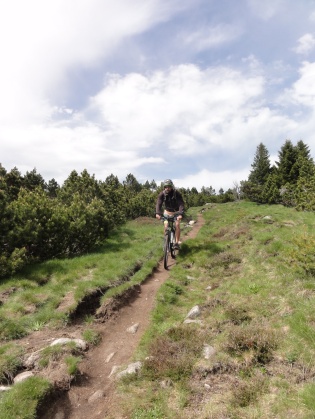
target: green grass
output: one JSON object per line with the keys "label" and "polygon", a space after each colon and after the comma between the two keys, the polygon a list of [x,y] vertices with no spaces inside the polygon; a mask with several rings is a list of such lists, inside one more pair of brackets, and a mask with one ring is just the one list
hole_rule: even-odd
{"label": "green grass", "polygon": [[19,419],[35,419],[37,409],[44,397],[51,389],[50,383],[44,379],[39,377],[32,377],[22,382],[17,384],[9,391],[5,392],[1,399],[0,408],[0,419],[6,419],[10,418]]}
{"label": "green grass", "polygon": [[[315,406],[312,395],[315,372],[315,268],[314,244],[315,236],[315,219],[312,213],[300,213],[288,208],[242,202],[212,206],[204,212],[205,224],[195,240],[187,240],[182,246],[180,254],[167,282],[161,287],[157,299],[157,306],[152,314],[150,328],[143,337],[135,358],[150,359],[149,365],[129,382],[122,385],[121,392],[131,405],[136,406],[137,395],[142,394],[141,405],[147,406],[147,416],[143,407],[140,417],[153,417],[151,396],[145,397],[145,389],[151,389],[155,395],[155,404],[161,412],[170,412],[164,417],[237,418],[262,418],[285,417],[308,418],[315,417]],[[201,309],[200,324],[182,325],[189,309],[198,304]],[[195,334],[188,339],[182,339],[183,347],[170,341],[170,333],[177,329],[182,336],[185,329]],[[202,348],[205,343],[215,347],[216,355],[208,360],[202,359]],[[191,340],[195,343],[193,352],[189,352]],[[139,408],[134,407],[134,414],[140,416]],[[170,380],[169,386],[163,387],[164,380]],[[211,390],[205,391],[205,385]]]}
{"label": "green grass", "polygon": [[[119,384],[120,397],[126,418],[162,418],[193,417],[218,419],[222,417],[241,418],[315,418],[314,388],[315,364],[315,215],[280,206],[258,205],[246,202],[204,206],[205,224],[196,238],[185,241],[167,280],[159,289],[149,328],[144,334],[134,358],[143,361],[144,366],[140,372],[122,380]],[[11,290],[6,301],[0,309],[0,338],[3,342],[1,355],[4,375],[13,374],[19,366],[19,351],[8,358],[10,340],[21,337],[33,330],[67,324],[85,299],[98,292],[99,305],[112,297],[118,297],[130,287],[143,281],[152,273],[162,255],[162,225],[153,220],[136,220],[123,227],[96,252],[75,259],[50,261],[25,270],[21,275],[8,279],[1,284],[0,291]],[[42,362],[49,364],[50,359],[65,354],[69,374],[75,374],[79,366],[80,354],[74,351],[55,348],[42,353]],[[93,311],[84,312],[82,319],[86,326],[81,336],[92,345],[98,343],[98,335],[93,329]],[[40,400],[47,389],[44,384],[33,397],[23,396],[25,412],[32,412],[32,406]],[[194,305],[200,306],[201,314],[195,323],[185,324],[184,319]],[[216,354],[206,360],[203,355],[204,345],[212,345]],[[1,409],[8,409],[10,394],[2,396]],[[194,219],[201,208],[190,209]],[[14,410],[10,417],[28,418],[33,416],[18,416]],[[69,305],[64,303],[69,296]]]}
{"label": "green grass", "polygon": [[101,338],[100,333],[92,329],[86,329],[82,332],[82,336],[83,340],[89,344],[93,345],[97,345],[100,342]]}
{"label": "green grass", "polygon": [[0,380],[2,383],[11,382],[19,368],[21,367],[22,363],[22,358],[24,351],[22,347],[17,345],[13,343],[8,343],[0,346]]}
{"label": "green grass", "polygon": [[[103,290],[104,299],[120,292],[117,285],[121,284],[122,288],[128,288],[131,282],[140,283],[150,275],[156,266],[161,253],[159,238],[162,233],[162,227],[155,219],[133,221],[116,231],[97,251],[77,258],[60,260],[52,260],[27,268],[20,274],[3,281],[0,287],[0,293],[10,289],[13,290],[5,302],[0,308],[0,340],[5,341],[22,337],[34,330],[38,330],[44,326],[65,324],[86,296],[97,290]],[[65,305],[63,309],[58,310],[68,292],[73,294],[72,304]]]}

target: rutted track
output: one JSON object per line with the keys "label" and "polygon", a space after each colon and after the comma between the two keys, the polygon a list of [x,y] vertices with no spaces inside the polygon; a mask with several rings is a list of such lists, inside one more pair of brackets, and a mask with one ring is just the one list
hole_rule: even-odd
{"label": "rutted track", "polygon": [[[137,346],[150,321],[150,314],[154,307],[156,294],[159,288],[168,277],[170,272],[165,271],[161,260],[155,273],[124,300],[124,304],[119,304],[118,309],[114,309],[112,314],[108,318],[105,323],[99,323],[96,327],[102,338],[101,343],[87,352],[85,358],[80,364],[81,376],[72,383],[68,392],[62,393],[51,402],[49,406],[43,406],[39,419],[72,419],[123,418],[119,410],[119,403],[118,396],[115,390],[115,381],[111,372],[113,367],[126,365],[132,361],[132,357]],[[189,233],[182,239],[195,238],[204,221],[200,214],[197,222]],[[136,323],[140,324],[136,334],[130,334],[125,330]],[[91,404],[87,401],[97,390],[103,395]],[[176,261],[170,259],[170,270]]]}

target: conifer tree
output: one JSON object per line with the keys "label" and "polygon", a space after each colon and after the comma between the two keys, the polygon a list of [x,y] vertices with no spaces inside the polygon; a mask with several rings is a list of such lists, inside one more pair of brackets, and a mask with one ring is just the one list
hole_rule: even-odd
{"label": "conifer tree", "polygon": [[258,185],[262,185],[266,182],[267,178],[271,172],[270,162],[270,158],[269,153],[266,147],[262,142],[257,147],[256,152],[252,166],[251,164],[252,169],[249,175],[248,180],[253,183]]}
{"label": "conifer tree", "polygon": [[57,197],[58,190],[60,190],[60,187],[56,180],[53,178],[50,180],[49,180],[46,187],[48,195],[50,198],[54,198]]}
{"label": "conifer tree", "polygon": [[298,152],[297,148],[293,146],[292,140],[286,140],[284,144],[281,148],[278,154],[279,159],[276,163],[277,171],[276,169],[277,177],[277,182],[279,187],[283,186],[288,183],[291,184],[296,183],[298,179],[298,174],[296,168],[296,164],[298,157]]}
{"label": "conifer tree", "polygon": [[240,189],[240,193],[245,197],[255,202],[264,202],[261,194],[264,188],[264,184],[265,184],[271,172],[269,152],[264,144],[260,143],[257,147],[253,162],[251,166],[252,168],[247,181],[243,182]]}
{"label": "conifer tree", "polygon": [[315,174],[309,178],[307,177],[300,177],[298,181],[297,186],[295,193],[296,203],[296,209],[302,211],[315,211]]}
{"label": "conifer tree", "polygon": [[38,173],[37,172],[35,167],[32,171],[27,171],[25,175],[24,176],[23,186],[27,189],[31,191],[35,190],[38,187],[42,187],[40,188],[45,189],[46,187],[45,181],[43,177]]}
{"label": "conifer tree", "polygon": [[294,177],[298,180],[301,176],[306,177],[313,176],[315,167],[314,162],[310,154],[310,150],[308,146],[301,140],[296,144],[297,159],[295,163],[292,168],[292,173]]}
{"label": "conifer tree", "polygon": [[141,184],[138,181],[134,175],[130,173],[130,174],[127,175],[125,180],[123,182],[124,187],[130,192],[135,193],[140,192],[142,188]]}
{"label": "conifer tree", "polygon": [[5,177],[5,181],[7,186],[7,189],[9,200],[13,200],[17,199],[20,190],[23,185],[23,177],[17,167],[14,167],[11,171],[6,173],[4,177]]}
{"label": "conifer tree", "polygon": [[276,204],[280,202],[280,196],[279,189],[277,186],[276,178],[275,174],[270,174],[267,179],[264,185],[261,195],[261,202],[263,203],[272,204]]}

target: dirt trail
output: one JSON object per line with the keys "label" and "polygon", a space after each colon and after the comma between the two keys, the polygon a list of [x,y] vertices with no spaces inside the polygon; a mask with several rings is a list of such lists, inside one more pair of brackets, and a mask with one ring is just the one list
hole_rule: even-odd
{"label": "dirt trail", "polygon": [[[63,394],[42,414],[41,419],[78,419],[123,418],[119,412],[119,401],[115,389],[115,383],[114,374],[110,376],[113,366],[126,366],[133,361],[132,357],[150,321],[150,314],[154,307],[156,294],[159,288],[169,276],[169,271],[165,271],[162,260],[155,273],[142,285],[137,297],[119,310],[117,314],[106,322],[97,326],[102,337],[101,344],[89,350],[80,366],[81,376],[72,383],[70,390]],[[188,238],[195,238],[204,221],[200,214],[197,221],[189,233],[182,238],[183,242]],[[137,332],[133,334],[127,332],[128,328],[137,323],[139,324]],[[89,398],[98,391],[102,396],[90,403]],[[175,262],[170,258],[170,270]]]}

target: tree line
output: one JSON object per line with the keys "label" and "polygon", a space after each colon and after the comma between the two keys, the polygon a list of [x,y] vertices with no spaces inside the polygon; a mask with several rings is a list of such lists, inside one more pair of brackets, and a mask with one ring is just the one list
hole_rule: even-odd
{"label": "tree line", "polygon": [[248,180],[241,182],[240,188],[242,197],[258,203],[267,204],[282,204],[286,206],[294,207],[298,210],[309,211],[315,211],[315,165],[308,146],[300,139],[295,146],[291,140],[286,140],[278,153],[278,160],[271,166],[270,157],[267,147],[261,142],[257,147]]}
{"label": "tree line", "polygon": [[[24,175],[15,167],[8,172],[0,162],[0,278],[12,275],[28,264],[55,258],[74,256],[90,251],[104,241],[113,229],[123,224],[128,220],[143,216],[155,217],[155,205],[158,193],[162,190],[162,185],[157,185],[154,180],[141,183],[131,174],[127,175],[125,180],[121,182],[113,173],[104,180],[98,180],[85,169],[81,174],[73,170],[61,186],[53,179],[47,181],[34,169]],[[179,188],[185,201],[186,208],[200,206],[209,203],[222,203],[242,199],[264,204],[281,204],[294,207],[298,210],[315,211],[315,166],[308,146],[301,140],[294,146],[291,140],[286,140],[278,154],[278,161],[271,165],[269,151],[263,143],[258,144],[248,179],[225,191],[221,188],[218,193],[211,187],[202,186],[200,192],[195,188]]]}
{"label": "tree line", "polygon": [[[28,264],[55,258],[66,257],[82,254],[91,250],[102,243],[108,236],[113,229],[123,224],[128,220],[143,216],[155,217],[155,203],[162,186],[153,181],[142,184],[130,173],[122,183],[113,173],[103,181],[98,180],[86,170],[79,174],[74,170],[61,186],[53,179],[46,182],[42,176],[34,169],[24,175],[15,167],[8,172],[0,163],[0,277],[12,275]],[[186,207],[202,205],[207,202],[226,202],[234,199],[233,192],[220,190],[217,196],[212,186],[202,188],[201,193],[195,188],[188,189],[180,188],[186,203]]]}

